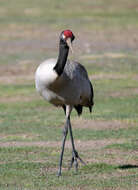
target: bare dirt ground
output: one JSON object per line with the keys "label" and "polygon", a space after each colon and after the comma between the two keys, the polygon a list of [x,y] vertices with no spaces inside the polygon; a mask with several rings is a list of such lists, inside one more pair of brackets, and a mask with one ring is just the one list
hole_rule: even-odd
{"label": "bare dirt ground", "polygon": [[[95,149],[93,148],[99,149],[105,146],[115,143],[119,143],[119,144],[124,142],[124,140],[120,139],[115,140],[113,139],[110,139],[106,140],[95,140],[83,141],[77,140],[75,141],[77,148],[81,150],[82,149]],[[61,141],[43,141],[27,142],[22,142],[15,141],[11,142],[0,142],[0,147],[18,147],[29,146],[46,147],[60,147],[61,145]],[[66,141],[66,148],[72,149],[70,148],[72,147],[70,141]]]}
{"label": "bare dirt ground", "polygon": [[[104,56],[115,58],[124,57],[125,55],[121,53],[112,53],[113,49],[114,51],[129,50],[134,50],[138,49],[138,43],[137,29],[132,27],[130,29],[129,27],[124,30],[124,28],[116,28],[105,30],[107,29],[102,29],[101,31],[93,30],[89,31],[84,28],[84,30],[82,27],[81,32],[79,32],[74,30],[75,36],[76,34],[76,39],[74,43],[74,51],[76,55],[81,54],[81,56],[87,54],[93,54],[96,52],[101,52],[105,51]],[[1,38],[3,39],[0,43],[0,53],[4,53],[11,54],[26,51],[33,51],[38,52],[36,51],[50,52],[54,51],[57,52],[58,50],[58,40],[60,32],[61,31],[51,29],[51,28],[41,26],[41,28],[36,27],[29,27],[29,26],[25,28],[23,26],[19,26],[15,24],[11,24],[6,28],[1,31]],[[17,40],[11,40],[15,38],[16,36]],[[130,35],[131,33],[131,37],[130,39]]]}
{"label": "bare dirt ground", "polygon": [[3,83],[3,82],[6,83],[18,83],[18,79],[23,80],[22,82],[26,82],[27,79],[30,80],[34,79],[34,74],[37,66],[35,65],[33,61],[27,60],[23,61],[22,62],[17,64],[18,63],[11,65],[13,64],[9,65],[1,65],[0,68],[0,82]]}
{"label": "bare dirt ground", "polygon": [[80,118],[76,118],[72,120],[72,125],[73,123],[74,128],[84,128],[84,129],[86,128],[98,130],[110,129],[117,130],[121,128],[125,128],[129,126],[130,125],[126,122],[124,122],[117,120],[106,121],[104,120],[87,120],[81,117]]}
{"label": "bare dirt ground", "polygon": [[110,96],[114,97],[127,96],[138,95],[138,88],[132,88],[131,90],[129,89],[123,89],[123,91],[119,91],[111,93],[110,92]]}

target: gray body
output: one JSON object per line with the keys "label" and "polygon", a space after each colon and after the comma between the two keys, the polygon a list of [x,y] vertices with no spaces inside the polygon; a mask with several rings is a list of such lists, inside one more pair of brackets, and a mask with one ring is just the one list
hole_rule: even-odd
{"label": "gray body", "polygon": [[57,60],[55,59],[49,59],[42,63],[38,68],[36,72],[35,79],[36,86],[37,90],[44,98],[45,99],[51,103],[57,106],[68,105],[75,106],[73,105],[91,106],[91,98],[92,94],[91,90],[91,86],[90,82],[88,78],[87,72],[84,67],[80,64],[76,62],[71,62],[68,60],[65,65],[64,70],[61,76],[58,76],[56,72],[53,69],[56,64]]}

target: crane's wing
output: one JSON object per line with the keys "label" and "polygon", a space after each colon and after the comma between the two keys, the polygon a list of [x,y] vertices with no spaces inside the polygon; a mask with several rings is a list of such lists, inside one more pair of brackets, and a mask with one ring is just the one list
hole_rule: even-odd
{"label": "crane's wing", "polygon": [[[84,66],[77,62],[73,61],[73,62],[68,60],[64,69],[64,73],[68,75],[67,76],[71,79],[72,79],[72,82],[74,81],[73,79],[76,78],[78,78],[78,80],[83,81],[87,81],[87,85],[88,85],[90,90],[87,107],[89,107],[90,112],[92,111],[92,107],[94,104],[93,100],[94,94],[93,87],[90,80],[89,79],[87,71]],[[78,104],[79,105],[75,105],[74,107],[76,110],[79,116],[80,114],[81,116],[82,110],[84,105]]]}

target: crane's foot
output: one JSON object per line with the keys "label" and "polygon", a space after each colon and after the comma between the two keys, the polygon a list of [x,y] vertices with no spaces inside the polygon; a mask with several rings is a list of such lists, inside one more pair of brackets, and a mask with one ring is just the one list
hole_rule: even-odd
{"label": "crane's foot", "polygon": [[86,163],[82,160],[78,154],[79,153],[75,150],[74,152],[73,150],[72,157],[68,170],[69,168],[69,171],[72,167],[74,163],[74,166],[77,173],[78,170],[78,159],[82,164],[86,165]]}

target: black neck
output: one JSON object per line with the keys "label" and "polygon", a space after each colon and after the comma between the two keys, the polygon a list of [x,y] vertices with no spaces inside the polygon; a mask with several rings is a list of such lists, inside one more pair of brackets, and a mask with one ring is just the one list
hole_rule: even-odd
{"label": "black neck", "polygon": [[69,47],[68,46],[64,44],[60,44],[59,49],[59,53],[56,65],[55,65],[54,69],[60,77],[61,73],[62,74],[67,60],[69,49]]}

